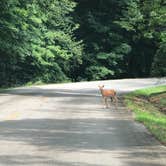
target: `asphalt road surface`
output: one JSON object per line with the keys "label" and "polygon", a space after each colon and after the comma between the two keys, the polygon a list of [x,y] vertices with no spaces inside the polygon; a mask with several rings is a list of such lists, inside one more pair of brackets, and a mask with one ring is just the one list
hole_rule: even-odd
{"label": "asphalt road surface", "polygon": [[[136,89],[164,84],[166,84],[164,77],[163,79],[128,79],[107,81],[89,82],[61,84],[56,84],[19,88],[17,88],[0,93],[0,166],[45,166],[49,165],[54,166],[166,166],[166,147],[160,144],[147,130],[143,125],[134,121],[132,113],[125,108],[122,97],[123,94]],[[118,109],[112,104],[109,109],[104,108],[102,104],[101,96],[98,89],[98,84],[103,84],[107,87],[113,88],[117,90],[119,98]]]}

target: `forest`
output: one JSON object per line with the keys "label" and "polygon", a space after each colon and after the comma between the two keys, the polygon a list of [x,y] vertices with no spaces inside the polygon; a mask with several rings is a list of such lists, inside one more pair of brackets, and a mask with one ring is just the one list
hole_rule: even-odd
{"label": "forest", "polygon": [[0,0],[0,87],[7,87],[24,85],[28,83],[46,83],[69,82],[128,78],[161,77],[166,76],[166,0],[27,0]]}

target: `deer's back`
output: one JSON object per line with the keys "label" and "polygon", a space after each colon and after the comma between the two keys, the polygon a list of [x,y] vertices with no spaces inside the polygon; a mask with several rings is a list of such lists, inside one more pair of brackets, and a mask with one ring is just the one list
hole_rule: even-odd
{"label": "deer's back", "polygon": [[115,90],[103,90],[102,93],[103,96],[107,97],[111,96],[115,96],[116,94]]}

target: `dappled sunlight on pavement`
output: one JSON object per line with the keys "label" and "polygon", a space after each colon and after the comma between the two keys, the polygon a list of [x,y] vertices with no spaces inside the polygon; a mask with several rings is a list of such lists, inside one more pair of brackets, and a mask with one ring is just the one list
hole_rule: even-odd
{"label": "dappled sunlight on pavement", "polygon": [[[5,104],[0,105],[1,114],[0,117],[0,165],[23,165],[38,166],[42,165],[69,166],[165,166],[166,160],[166,148],[159,143],[147,130],[143,125],[133,121],[133,114],[125,108],[120,91],[118,95],[119,100],[117,110],[113,102],[107,110],[103,106],[100,94],[97,89],[98,81],[95,87],[87,83],[87,87],[83,92],[83,87],[77,83],[78,87],[75,84],[75,90],[72,83],[70,88],[62,85],[55,86],[53,85],[29,88],[22,88],[9,91],[0,95]],[[150,84],[150,86],[155,83],[154,82]]]}

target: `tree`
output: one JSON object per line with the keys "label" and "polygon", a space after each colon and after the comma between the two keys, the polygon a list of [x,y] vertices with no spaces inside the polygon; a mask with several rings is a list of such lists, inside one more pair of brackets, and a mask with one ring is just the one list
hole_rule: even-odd
{"label": "tree", "polygon": [[0,59],[0,71],[1,77],[0,86],[4,85],[21,84],[30,81],[34,81],[41,80],[44,82],[57,82],[66,80],[71,79],[70,68],[74,63],[81,63],[81,56],[82,48],[81,43],[76,40],[73,33],[78,26],[78,25],[74,23],[70,14],[73,10],[75,6],[75,2],[68,0],[64,0],[60,1],[56,0],[43,0],[39,1],[33,0],[28,1],[22,0],[12,0],[6,1],[2,0],[0,3]]}
{"label": "tree", "polygon": [[152,75],[154,76],[161,77],[166,76],[166,43],[162,43],[160,46],[160,47],[157,51],[156,56],[155,54],[154,61],[152,67]]}
{"label": "tree", "polygon": [[146,77],[150,75],[154,56],[157,51],[157,54],[155,58],[157,58],[158,52],[161,52],[156,50],[161,49],[160,45],[165,41],[166,37],[166,31],[165,27],[166,23],[166,19],[165,15],[166,11],[165,5],[166,5],[165,1],[161,0],[151,0],[153,1],[145,0],[146,1],[140,0],[131,0],[126,3],[126,7],[123,11],[123,17],[122,17],[115,22],[121,26],[121,28],[125,29],[132,47],[132,51],[128,58],[128,68],[129,72],[134,73],[131,75],[136,76],[141,76]]}
{"label": "tree", "polygon": [[78,4],[75,11],[75,18],[80,25],[80,27],[77,32],[77,37],[84,40],[85,50],[83,57],[83,64],[81,68],[84,72],[82,76],[86,79],[90,80],[115,78],[122,77],[126,74],[125,67],[126,69],[126,63],[123,64],[125,56],[131,51],[131,48],[120,29],[118,25],[113,22],[121,15],[121,9],[124,4],[125,3],[117,1],[111,0],[96,0],[92,1],[84,0],[77,0]]}

